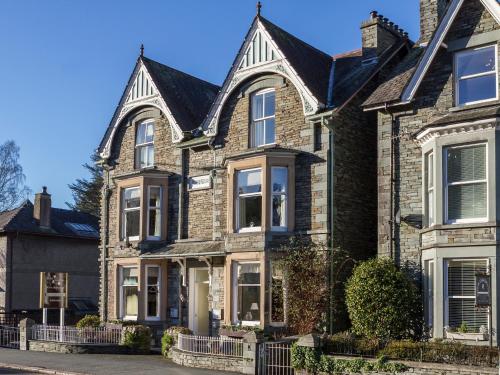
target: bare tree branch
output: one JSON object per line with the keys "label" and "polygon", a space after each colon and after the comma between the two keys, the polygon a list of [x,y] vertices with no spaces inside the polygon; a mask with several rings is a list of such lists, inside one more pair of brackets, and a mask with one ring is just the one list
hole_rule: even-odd
{"label": "bare tree branch", "polygon": [[26,199],[30,192],[29,188],[24,185],[25,181],[25,176],[22,167],[19,163],[19,147],[11,140],[0,145],[0,212],[11,209],[19,205],[22,200]]}

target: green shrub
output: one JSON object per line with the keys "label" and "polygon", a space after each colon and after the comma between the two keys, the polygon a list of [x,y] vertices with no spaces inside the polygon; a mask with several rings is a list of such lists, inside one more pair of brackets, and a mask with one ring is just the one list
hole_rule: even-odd
{"label": "green shrub", "polygon": [[122,344],[134,350],[142,352],[149,352],[151,344],[151,332],[149,328],[145,326],[139,325],[130,326],[124,327],[123,338]]}
{"label": "green shrub", "polygon": [[389,259],[374,259],[362,263],[356,267],[346,286],[346,302],[354,333],[370,338],[385,340],[414,337],[422,327],[421,318],[420,299],[417,289],[407,275],[398,269]]}
{"label": "green shrub", "polygon": [[380,353],[392,359],[428,362],[446,363],[451,364],[495,367],[498,362],[499,357],[497,349],[490,349],[489,347],[476,345],[467,345],[457,342],[423,342],[401,341],[393,341],[388,344]]}
{"label": "green shrub", "polygon": [[86,315],[76,323],[76,327],[80,329],[90,327],[96,328],[100,326],[101,325],[101,321],[99,316],[95,315]]}
{"label": "green shrub", "polygon": [[324,352],[330,354],[342,354],[353,355],[374,356],[380,348],[381,345],[379,339],[371,339],[357,336],[350,332],[341,332],[336,334],[327,336],[323,339]]}
{"label": "green shrub", "polygon": [[161,342],[161,352],[163,356],[167,356],[170,350],[175,344],[175,337],[171,334],[166,331],[165,331],[162,337]]}

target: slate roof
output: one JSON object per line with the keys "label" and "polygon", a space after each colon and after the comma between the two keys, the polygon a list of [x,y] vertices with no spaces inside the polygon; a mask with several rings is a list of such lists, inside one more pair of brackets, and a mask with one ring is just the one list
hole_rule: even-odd
{"label": "slate roof", "polygon": [[387,80],[380,85],[362,105],[366,107],[371,107],[388,103],[399,101],[404,90],[408,84],[425,49],[421,47],[414,47],[402,61],[397,65],[392,74],[388,76]]}
{"label": "slate roof", "polygon": [[330,72],[333,60],[331,56],[315,48],[284,30],[260,15],[259,19],[279,48],[308,88],[309,88],[314,96],[321,102],[326,104],[328,92]]}
{"label": "slate roof", "polygon": [[[98,239],[99,237],[99,227],[98,218],[92,215],[70,210],[55,208],[51,208],[51,229],[41,228],[33,217],[33,204],[28,200],[19,207],[10,211],[0,212],[0,233],[5,232],[16,232],[63,236]],[[94,229],[94,232],[87,232],[75,231],[68,223],[88,225]]]}
{"label": "slate roof", "polygon": [[156,256],[176,258],[181,257],[192,257],[207,255],[211,256],[224,254],[224,241],[187,241],[185,242],[179,242],[154,250],[142,254],[141,257],[156,257]]}
{"label": "slate roof", "polygon": [[155,61],[143,56],[140,57],[154,81],[172,114],[183,131],[190,131],[198,127],[206,116],[220,88],[220,87]]}

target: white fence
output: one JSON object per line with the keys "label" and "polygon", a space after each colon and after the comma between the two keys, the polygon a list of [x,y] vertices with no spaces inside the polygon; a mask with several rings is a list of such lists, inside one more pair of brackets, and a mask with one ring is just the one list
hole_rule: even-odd
{"label": "white fence", "polygon": [[177,348],[182,351],[203,354],[222,356],[243,357],[243,339],[230,338],[221,336],[217,337],[198,336],[178,334],[178,339]]}
{"label": "white fence", "polygon": [[78,344],[120,344],[122,336],[122,332],[121,328],[101,327],[94,328],[94,327],[79,328],[71,326],[41,325],[34,325],[32,328],[32,339],[40,341],[48,341]]}
{"label": "white fence", "polygon": [[19,343],[20,333],[19,328],[14,326],[0,325],[0,347],[5,347],[10,348],[19,349]]}

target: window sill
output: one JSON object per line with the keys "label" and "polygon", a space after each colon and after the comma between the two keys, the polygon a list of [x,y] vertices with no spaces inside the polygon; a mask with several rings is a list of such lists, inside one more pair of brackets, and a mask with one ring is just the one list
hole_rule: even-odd
{"label": "window sill", "polygon": [[431,226],[423,228],[420,232],[421,234],[429,232],[436,230],[443,230],[466,229],[470,228],[491,227],[495,227],[500,224],[500,223],[488,221],[486,222],[463,223],[449,224],[435,224]]}
{"label": "window sill", "polygon": [[126,316],[121,319],[124,321],[136,321],[138,320],[137,316]]}
{"label": "window sill", "polygon": [[494,100],[490,100],[477,103],[467,104],[462,105],[449,108],[449,112],[458,112],[468,110],[478,109],[491,106],[500,105],[500,100],[496,99],[492,99]]}
{"label": "window sill", "polygon": [[487,334],[481,333],[468,333],[452,332],[446,331],[444,336],[448,339],[454,340],[469,341],[486,341],[487,339]]}

